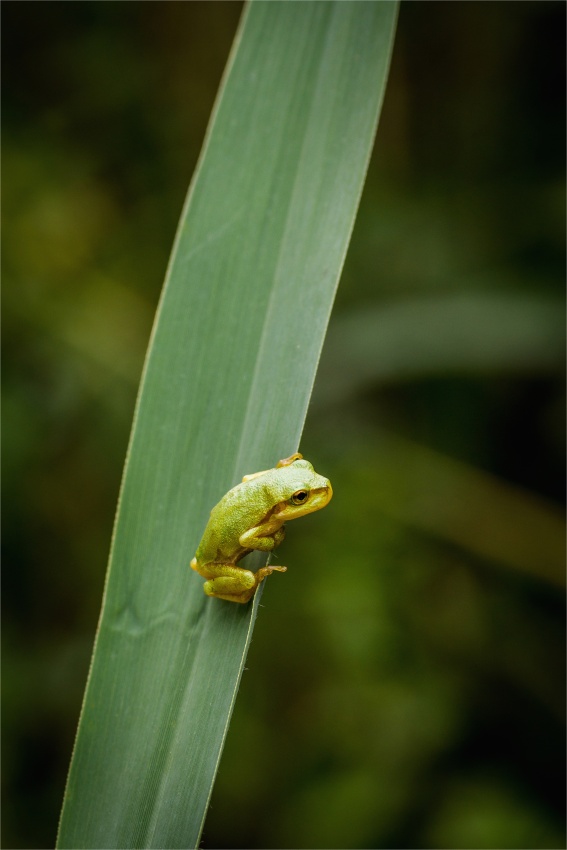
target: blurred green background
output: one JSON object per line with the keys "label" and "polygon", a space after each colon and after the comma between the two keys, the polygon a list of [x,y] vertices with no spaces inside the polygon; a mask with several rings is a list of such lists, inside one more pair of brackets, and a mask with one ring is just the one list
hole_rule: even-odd
{"label": "blurred green background", "polygon": [[[564,846],[564,396],[565,88],[564,3],[529,2],[403,3],[382,120],[302,443],[302,452],[333,482],[335,497],[329,509],[292,526],[278,559],[291,568],[268,582],[204,834],[205,847],[555,848]],[[3,4],[4,438],[3,847],[52,847],[100,604],[115,506],[143,356],[180,211],[242,8],[238,2],[45,3]]]}

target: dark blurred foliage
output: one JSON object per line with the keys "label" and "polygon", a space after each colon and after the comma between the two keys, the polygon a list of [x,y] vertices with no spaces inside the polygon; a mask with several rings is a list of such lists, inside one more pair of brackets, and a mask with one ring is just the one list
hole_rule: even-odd
{"label": "dark blurred foliage", "polygon": [[[204,834],[206,847],[556,848],[564,846],[564,794],[563,419],[565,5],[529,2],[403,3],[392,66],[378,137],[301,450],[332,480],[336,496],[328,510],[292,526],[279,560],[292,568],[268,582]],[[177,221],[241,10],[238,2],[36,3],[3,3],[4,586],[3,847],[52,847],[100,603],[115,504],[142,360]]]}

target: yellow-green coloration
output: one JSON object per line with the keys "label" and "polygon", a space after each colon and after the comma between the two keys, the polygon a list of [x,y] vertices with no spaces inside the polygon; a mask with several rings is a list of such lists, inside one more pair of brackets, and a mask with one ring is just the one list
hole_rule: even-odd
{"label": "yellow-green coloration", "polygon": [[238,561],[253,550],[270,552],[283,542],[285,534],[284,523],[326,507],[332,496],[332,488],[329,480],[315,473],[312,465],[298,453],[279,462],[275,468],[245,476],[242,483],[231,489],[212,510],[209,521],[195,556],[191,562],[191,567],[207,579],[203,587],[207,595],[234,602],[245,603],[249,601],[262,581],[275,570],[283,573],[288,568],[280,566],[266,566],[255,572],[236,566]]}

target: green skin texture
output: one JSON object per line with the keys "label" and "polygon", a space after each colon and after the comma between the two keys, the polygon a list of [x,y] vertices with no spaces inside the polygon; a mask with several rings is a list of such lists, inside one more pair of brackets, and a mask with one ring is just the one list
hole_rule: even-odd
{"label": "green skin texture", "polygon": [[262,581],[275,570],[283,573],[288,568],[280,566],[266,566],[255,572],[236,566],[238,561],[253,550],[271,552],[283,541],[285,534],[284,523],[326,507],[332,496],[332,488],[329,480],[317,474],[309,461],[298,459],[290,463],[283,461],[275,468],[243,477],[243,482],[231,489],[211,511],[210,518],[195,556],[191,562],[191,568],[207,579],[203,588],[207,595],[232,602],[245,603],[249,601]]}

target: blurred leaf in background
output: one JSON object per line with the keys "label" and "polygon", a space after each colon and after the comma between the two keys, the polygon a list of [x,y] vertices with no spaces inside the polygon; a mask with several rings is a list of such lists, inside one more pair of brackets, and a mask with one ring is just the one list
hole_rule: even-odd
{"label": "blurred leaf in background", "polygon": [[[282,560],[308,565],[267,590],[260,614],[205,830],[207,847],[564,847],[564,635],[563,578],[564,420],[563,344],[565,234],[565,4],[530,0],[520,3],[403,3],[377,145],[346,265],[302,449],[334,481],[334,510],[316,515],[285,542]],[[100,602],[114,508],[142,358],[180,208],[240,13],[238,3],[4,4],[4,209],[4,847],[52,846]]]}

